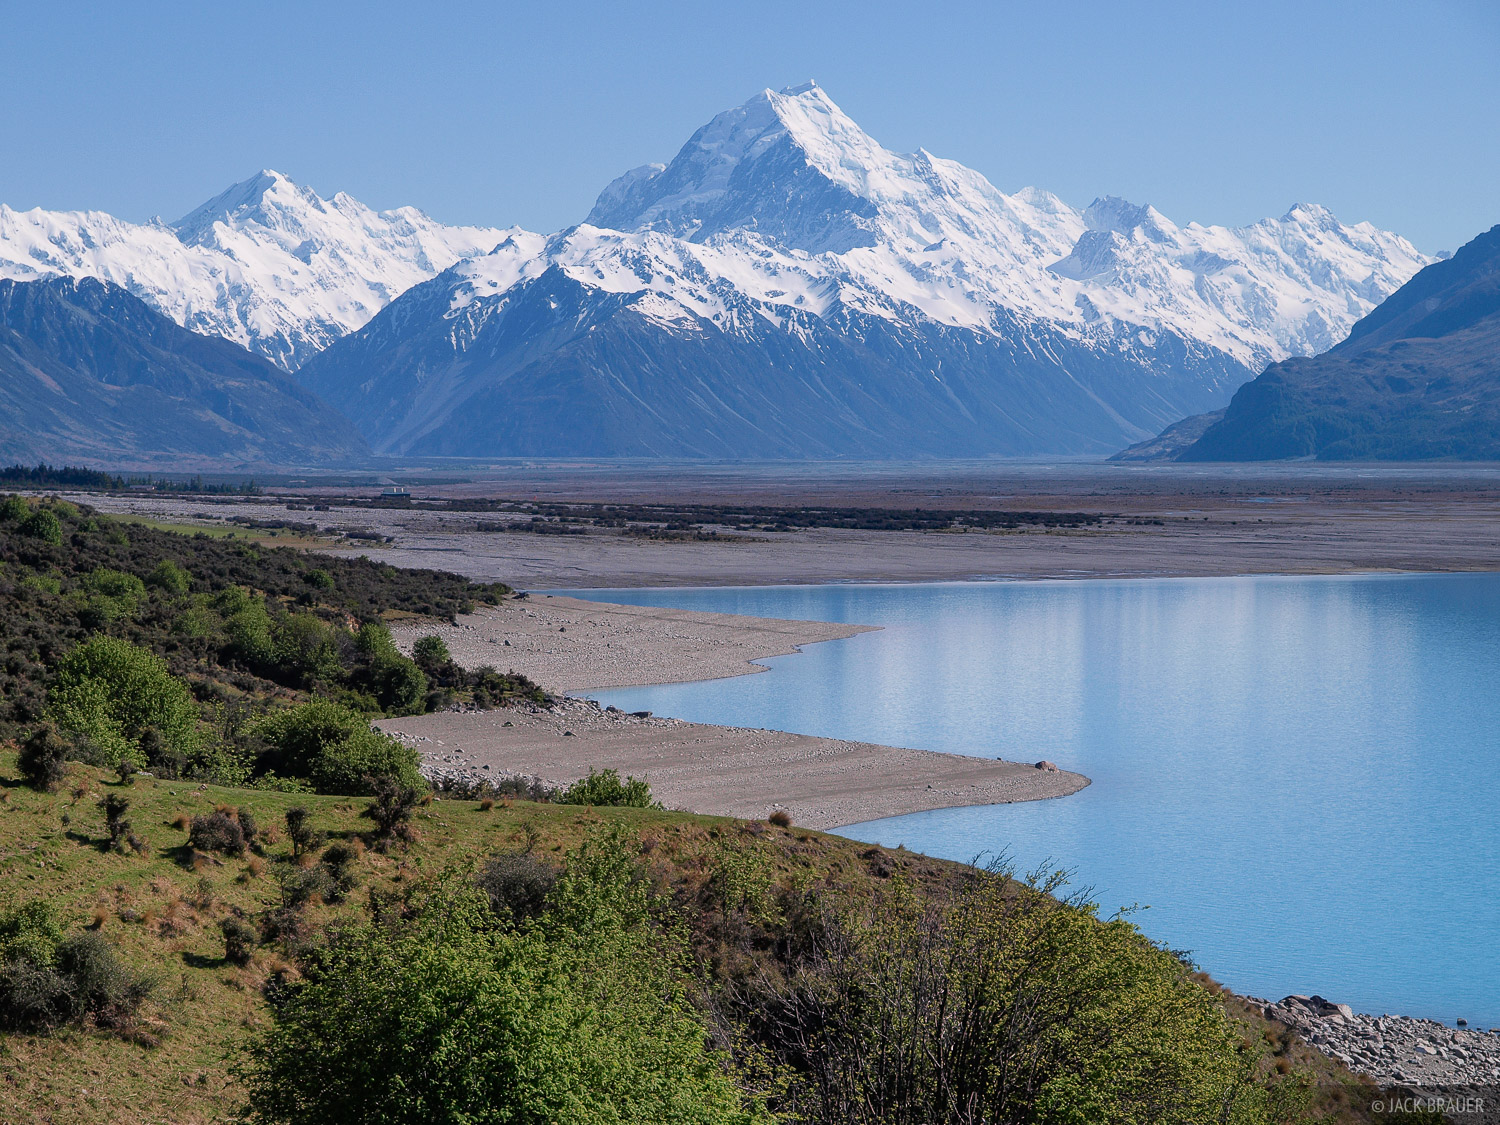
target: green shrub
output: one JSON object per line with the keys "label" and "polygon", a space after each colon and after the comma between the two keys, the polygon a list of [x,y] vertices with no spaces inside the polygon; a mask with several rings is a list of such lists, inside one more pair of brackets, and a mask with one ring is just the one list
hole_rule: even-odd
{"label": "green shrub", "polygon": [[579,805],[648,808],[661,806],[653,801],[647,782],[629,777],[622,781],[614,768],[608,768],[597,772],[591,769],[588,776],[575,782],[556,798],[559,803]]}
{"label": "green shrub", "polygon": [[8,494],[0,504],[0,520],[9,523],[18,523],[26,518],[31,512],[31,507],[24,497],[18,494]]}
{"label": "green shrub", "polygon": [[215,607],[222,616],[229,641],[229,655],[254,668],[266,666],[275,661],[275,650],[272,637],[272,620],[263,599],[255,597],[238,587],[230,587],[215,598]]}
{"label": "green shrub", "polygon": [[47,716],[62,729],[83,733],[98,747],[110,767],[125,757],[141,767],[148,763],[139,743],[146,729],[154,729],[161,745],[186,758],[198,748],[197,711],[187,686],[171,675],[165,663],[154,654],[117,638],[97,635],[62,658],[56,666],[56,680],[48,696]]}
{"label": "green shrub", "polygon": [[290,613],[274,620],[271,627],[272,659],[278,668],[289,672],[304,684],[336,680],[342,677],[343,665],[340,657],[337,633],[333,627],[308,613]]}
{"label": "green shrub", "polygon": [[413,647],[412,659],[425,671],[430,671],[444,667],[453,661],[447,645],[440,636],[434,634],[418,638]]}
{"label": "green shrub", "polygon": [[281,776],[307,779],[320,793],[366,794],[372,792],[369,778],[389,777],[404,786],[420,790],[427,788],[418,768],[420,759],[416,751],[371,728],[367,717],[332,702],[316,701],[272,713],[258,724],[255,731],[267,746],[257,766],[261,773],[270,770]]}
{"label": "green shrub", "polygon": [[[483,895],[457,886],[439,889],[410,924],[349,926],[309,958],[303,981],[290,985],[273,1012],[274,1024],[254,1045],[246,1078],[252,1122],[263,1125],[317,1122],[386,1125],[439,1121],[487,1125],[513,1122],[591,1125],[595,1122],[742,1125],[771,1119],[734,1086],[725,1057],[707,1047],[708,1030],[688,996],[688,963],[683,948],[633,907],[645,901],[636,884],[592,881],[591,869],[574,875],[579,895],[602,906],[584,930],[562,925],[519,931],[496,927]],[[627,863],[629,848],[607,844]]]}
{"label": "green shrub", "polygon": [[130,806],[129,799],[117,793],[109,793],[98,804],[106,819],[107,843],[110,850],[123,853],[130,849],[138,853],[143,850],[144,844],[133,832],[133,826],[126,816]]}
{"label": "green shrub", "polygon": [[389,775],[369,778],[374,800],[361,814],[375,822],[377,839],[382,845],[393,840],[410,840],[413,836],[410,820],[423,792],[415,787],[406,785]]}
{"label": "green shrub", "polygon": [[33,510],[21,520],[19,527],[21,534],[44,542],[54,546],[60,546],[62,542],[62,526],[57,515],[50,508],[41,507]]}
{"label": "green shrub", "polygon": [[248,835],[237,813],[222,808],[209,813],[192,816],[189,826],[189,845],[201,852],[218,852],[225,855],[238,856],[243,854],[253,833],[253,820]]}
{"label": "green shrub", "polygon": [[947,899],[915,894],[898,880],[883,896],[857,909],[822,908],[813,929],[818,939],[760,978],[764,985],[733,1018],[746,1020],[770,1055],[795,1073],[785,1107],[796,1120],[823,1125],[896,1121],[1016,1121],[1126,1125],[1147,1121],[1192,1123],[1265,1121],[1251,1080],[1253,1060],[1218,998],[1192,980],[1184,963],[1146,940],[1127,920],[1099,921],[1093,909],[1064,905],[1044,888],[1030,888],[993,872],[976,872]]}
{"label": "green shrub", "polygon": [[297,857],[317,847],[323,835],[315,829],[311,821],[311,815],[307,807],[295,806],[286,810],[284,816],[288,837],[293,847],[293,857]]}
{"label": "green shrub", "polygon": [[134,575],[106,567],[97,567],[84,578],[83,585],[88,591],[117,601],[132,611],[144,600],[146,591],[145,583]]}
{"label": "green shrub", "polygon": [[325,849],[320,859],[320,866],[327,871],[330,886],[324,897],[331,902],[340,902],[358,885],[359,877],[355,868],[360,852],[357,844],[334,843]]}
{"label": "green shrub", "polygon": [[150,573],[146,580],[146,585],[159,589],[170,595],[183,595],[189,591],[191,584],[191,577],[185,569],[172,560],[164,558]]}
{"label": "green shrub", "polygon": [[360,627],[355,639],[357,649],[366,664],[361,678],[384,710],[397,715],[420,713],[425,710],[424,703],[428,685],[427,677],[415,662],[403,656],[396,647],[387,628],[377,623],[366,623]]}

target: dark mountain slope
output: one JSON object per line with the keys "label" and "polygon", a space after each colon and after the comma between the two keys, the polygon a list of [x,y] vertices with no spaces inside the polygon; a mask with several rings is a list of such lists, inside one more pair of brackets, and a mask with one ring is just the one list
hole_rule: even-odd
{"label": "dark mountain slope", "polygon": [[21,460],[147,461],[159,458],[210,458],[241,463],[301,463],[343,460],[369,453],[366,444],[346,419],[270,364],[229,341],[187,331],[120,287],[94,279],[57,278],[28,282],[0,281],[0,457]]}
{"label": "dark mountain slope", "polygon": [[1317,357],[1292,359],[1269,366],[1258,378],[1241,387],[1222,417],[1174,459],[1185,461],[1265,460],[1310,457],[1326,460],[1500,459],[1500,229],[1499,225],[1465,245],[1450,259],[1427,267],[1353,327],[1346,341]]}
{"label": "dark mountain slope", "polygon": [[903,323],[840,308],[818,316],[783,312],[774,323],[748,298],[734,301],[734,331],[704,318],[679,317],[664,323],[644,293],[602,293],[553,268],[497,297],[477,298],[453,315],[453,283],[447,274],[403,296],[361,330],[341,340],[297,372],[305,386],[343,405],[380,451],[415,455],[807,458],[1027,455],[1065,449],[1105,452],[1118,433],[1148,429],[1186,397],[1210,406],[1215,385],[1244,369],[1222,353],[1166,335],[1154,343],[1154,355],[1176,354],[1182,368],[1213,374],[1202,379],[1144,378],[1140,367],[1033,324],[989,335],[912,318]]}

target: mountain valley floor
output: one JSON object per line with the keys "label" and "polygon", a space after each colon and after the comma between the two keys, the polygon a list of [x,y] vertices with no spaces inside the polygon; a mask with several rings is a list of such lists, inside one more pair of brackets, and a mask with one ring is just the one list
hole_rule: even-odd
{"label": "mountain valley floor", "polygon": [[[278,521],[364,537],[339,548],[403,566],[431,567],[532,589],[987,579],[1114,578],[1500,569],[1500,465],[1271,463],[1242,465],[1124,465],[987,461],[871,464],[829,463],[758,465],[596,463],[403,470],[388,476],[304,481],[233,501],[139,492],[77,496],[104,511],[220,528],[227,519]],[[764,509],[816,507],[974,512],[1002,511],[1085,516],[1077,527],[1023,521],[1016,529],[874,530],[824,526],[743,531],[702,520],[701,507],[746,506]],[[656,505],[668,512],[659,528],[598,526],[602,521],[555,519],[545,535],[527,512],[464,510],[490,499],[536,505]],[[411,500],[382,501],[381,482],[393,480],[410,489]],[[692,523],[670,520],[672,507],[699,507]]]}

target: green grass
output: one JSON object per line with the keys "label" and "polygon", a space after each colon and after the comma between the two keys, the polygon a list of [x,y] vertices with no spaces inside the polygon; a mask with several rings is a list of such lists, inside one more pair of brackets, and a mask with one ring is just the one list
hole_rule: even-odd
{"label": "green grass", "polygon": [[[291,857],[283,818],[288,807],[304,805],[329,842],[364,839],[372,824],[359,816],[366,799],[225,788],[189,782],[143,779],[127,786],[101,771],[74,763],[57,793],[40,793],[19,784],[13,751],[0,749],[0,881],[8,908],[39,898],[49,900],[71,928],[95,926],[118,947],[125,962],[156,975],[158,984],[134,1036],[74,1027],[47,1035],[0,1035],[0,1120],[10,1125],[34,1122],[52,1125],[195,1125],[228,1119],[242,1102],[233,1067],[246,1042],[271,1019],[263,988],[276,974],[296,974],[294,964],[272,946],[262,946],[247,967],[225,962],[220,922],[238,911],[252,920],[279,901],[273,868]],[[500,801],[487,810],[475,801],[435,800],[415,813],[416,839],[385,854],[367,848],[357,862],[360,883],[343,904],[308,907],[315,933],[342,917],[365,916],[372,892],[389,895],[446,871],[466,869],[496,852],[526,849],[557,862],[600,820],[625,823],[641,841],[642,862],[659,889],[681,893],[703,885],[717,847],[758,838],[779,882],[813,884],[858,895],[900,872],[917,890],[934,889],[966,877],[963,865],[802,829],[653,809],[602,808]],[[1372,1088],[1228,994],[1225,1005],[1269,1051],[1264,1065],[1295,1069],[1320,1083],[1319,1121],[1364,1121]],[[194,861],[181,820],[222,806],[249,808],[265,833],[259,855]],[[105,793],[121,793],[131,800],[128,818],[149,847],[144,855],[120,855],[103,849],[104,821],[97,804]]]}
{"label": "green grass", "polygon": [[[240,1092],[229,1067],[250,1034],[270,1018],[261,988],[274,973],[296,971],[284,957],[264,946],[244,969],[225,962],[219,923],[236,909],[255,916],[278,899],[271,863],[290,854],[282,818],[287,808],[301,803],[332,842],[369,832],[364,799],[232,789],[156,779],[121,785],[113,777],[75,763],[58,793],[38,793],[18,783],[13,752],[0,752],[0,879],[8,907],[42,897],[51,902],[72,928],[96,923],[129,963],[154,973],[160,982],[144,1013],[142,1029],[157,1045],[78,1028],[45,1035],[0,1035],[0,1122],[143,1124],[220,1122],[238,1106]],[[667,881],[699,879],[712,834],[746,832],[741,822],[674,812],[499,802],[486,812],[475,802],[439,800],[417,811],[417,838],[406,850],[366,851],[359,861],[360,885],[343,905],[310,907],[315,926],[366,912],[369,891],[394,892],[420,878],[534,841],[533,851],[557,859],[600,819],[625,822],[648,843],[653,863]],[[858,883],[877,880],[862,844],[806,830],[756,826],[762,839],[774,842],[779,874]],[[251,808],[261,828],[275,829],[262,857],[222,858],[194,868],[187,866],[186,832],[173,822],[223,805]],[[110,791],[130,797],[129,819],[150,848],[142,857],[104,851],[104,821],[97,802]],[[918,879],[949,879],[960,869],[942,861],[906,855],[896,860]]]}

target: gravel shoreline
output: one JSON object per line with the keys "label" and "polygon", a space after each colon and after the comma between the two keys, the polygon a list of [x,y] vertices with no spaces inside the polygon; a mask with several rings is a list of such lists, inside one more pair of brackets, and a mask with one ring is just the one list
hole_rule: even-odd
{"label": "gravel shoreline", "polygon": [[1337,1004],[1316,996],[1293,995],[1276,1002],[1245,996],[1246,1001],[1261,1008],[1264,1015],[1294,1029],[1308,1043],[1379,1083],[1419,1087],[1482,1089],[1500,1087],[1500,1028],[1451,1028],[1435,1021],[1387,1014],[1378,1016],[1353,1012],[1349,1005]]}
{"label": "gravel shoreline", "polygon": [[441,713],[379,722],[380,728],[419,750],[427,777],[464,786],[507,778],[539,778],[553,787],[565,785],[598,767],[648,779],[654,795],[670,809],[759,820],[783,810],[801,827],[824,830],[911,812],[965,805],[1008,803],[1064,796],[1089,784],[1087,777],[1063,770],[994,759],[884,746],[764,730],[697,724],[645,714],[625,714],[588,700],[564,699],[549,707]]}

